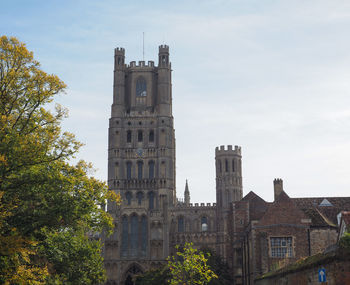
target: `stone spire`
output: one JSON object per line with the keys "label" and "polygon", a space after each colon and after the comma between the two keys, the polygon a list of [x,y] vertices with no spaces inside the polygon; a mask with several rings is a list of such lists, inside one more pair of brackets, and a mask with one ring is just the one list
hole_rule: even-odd
{"label": "stone spire", "polygon": [[188,184],[187,178],[186,181],[184,195],[184,201],[186,206],[189,206],[190,202],[190,194]]}

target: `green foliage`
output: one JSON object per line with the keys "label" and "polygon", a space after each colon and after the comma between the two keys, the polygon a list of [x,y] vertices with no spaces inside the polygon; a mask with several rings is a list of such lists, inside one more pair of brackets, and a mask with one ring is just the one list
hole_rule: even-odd
{"label": "green foliage", "polygon": [[11,284],[52,284],[89,284],[102,282],[104,278],[99,243],[87,239],[83,233],[112,227],[112,219],[100,206],[107,199],[117,202],[121,200],[114,192],[108,191],[106,184],[89,176],[93,170],[91,165],[83,161],[71,166],[68,162],[78,150],[81,145],[72,134],[61,130],[61,120],[68,115],[65,109],[56,104],[55,113],[44,107],[53,101],[54,96],[63,92],[66,86],[57,76],[48,74],[40,69],[40,65],[33,57],[33,53],[28,51],[23,43],[14,38],[3,36],[0,39],[0,190],[1,194],[0,221],[0,284]]}
{"label": "green foliage", "polygon": [[[47,284],[83,285],[96,284],[101,284],[104,280],[103,261],[101,255],[100,248],[101,246],[100,241],[92,241],[83,233],[78,234],[78,233],[70,231],[65,231],[61,232],[53,232],[45,234],[46,238],[41,244],[40,251],[47,259],[52,266],[51,271],[55,273],[48,280]],[[90,273],[94,271],[94,275]]]}
{"label": "green foliage", "polygon": [[[215,272],[218,278],[212,278],[208,285],[229,285],[233,284],[233,279],[228,266],[225,262],[222,261],[221,257],[212,250],[208,248],[202,248],[201,250],[204,254],[207,259],[207,263],[211,269]],[[148,271],[141,275],[136,279],[136,285],[152,285],[167,284],[171,278],[170,271],[167,265],[165,265],[160,268]]]}
{"label": "green foliage", "polygon": [[150,270],[141,275],[136,278],[136,285],[152,285],[167,284],[171,277],[170,272],[170,271],[167,266],[163,266],[163,267],[156,269]]}
{"label": "green foliage", "polygon": [[228,285],[233,284],[233,279],[228,266],[227,263],[223,262],[222,258],[218,255],[212,249],[206,248],[202,248],[201,251],[207,256],[208,260],[207,262],[211,269],[215,272],[218,277],[213,279],[209,282],[209,285]]}
{"label": "green foliage", "polygon": [[[170,271],[171,277],[168,284],[175,285],[190,285],[197,284],[201,285],[207,284],[214,278],[218,278],[218,276],[212,271],[210,267],[207,263],[208,260],[203,252],[193,248],[193,243],[186,243],[182,251],[177,251],[176,256],[168,257],[168,267]],[[176,249],[179,250],[179,246],[176,246]]]}
{"label": "green foliage", "polygon": [[350,252],[350,232],[346,232],[342,238],[341,236],[340,243],[341,248],[345,249]]}

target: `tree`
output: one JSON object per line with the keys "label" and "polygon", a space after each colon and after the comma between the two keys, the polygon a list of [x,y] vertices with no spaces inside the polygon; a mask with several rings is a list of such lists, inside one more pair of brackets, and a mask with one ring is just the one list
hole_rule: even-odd
{"label": "tree", "polygon": [[[114,192],[108,191],[106,184],[90,176],[93,171],[92,165],[82,161],[70,166],[69,161],[79,149],[81,145],[72,134],[61,130],[61,120],[67,116],[67,110],[57,104],[53,113],[46,105],[53,102],[54,96],[64,92],[66,86],[57,76],[48,74],[40,69],[40,65],[33,57],[33,53],[28,51],[24,44],[13,38],[2,36],[0,40],[0,188],[3,213],[0,222],[0,242],[4,242],[14,236],[21,241],[21,246],[8,244],[6,251],[0,250],[0,283],[17,284],[44,284],[42,282],[58,284],[90,284],[104,281],[104,273],[100,256],[100,243],[87,238],[85,233],[89,231],[95,232],[107,228],[111,230],[113,224],[112,219],[101,206],[108,199],[118,203],[121,199]],[[34,274],[26,279],[11,281],[24,267],[41,270],[43,274]],[[81,260],[87,261],[81,266]]]}
{"label": "tree", "polygon": [[217,275],[219,277],[215,279],[212,279],[209,283],[209,285],[228,285],[233,284],[233,279],[232,274],[231,274],[227,263],[224,262],[220,256],[215,253],[216,252],[209,248],[202,248],[201,251],[205,253],[204,254],[208,256],[207,264],[208,262],[208,264]]}
{"label": "tree", "polygon": [[152,285],[167,284],[171,277],[169,268],[166,265],[159,268],[150,270],[141,275],[137,276],[135,285]]}
{"label": "tree", "polygon": [[[176,257],[174,256],[168,258],[168,266],[170,271],[171,277],[169,283],[172,285],[189,285],[198,284],[202,285],[207,284],[214,278],[218,278],[218,276],[212,271],[207,263],[208,260],[203,252],[198,250],[194,249],[192,243],[186,243],[182,251],[176,251]],[[177,244],[176,249],[178,250],[180,249]]]}

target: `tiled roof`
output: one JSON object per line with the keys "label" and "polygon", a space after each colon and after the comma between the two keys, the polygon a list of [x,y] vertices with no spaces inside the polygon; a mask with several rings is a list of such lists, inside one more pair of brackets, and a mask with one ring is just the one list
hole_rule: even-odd
{"label": "tiled roof", "polygon": [[267,209],[269,203],[268,203],[259,196],[252,191],[251,191],[241,200],[245,201],[249,201],[249,212],[250,220],[258,220],[263,216]]}
{"label": "tiled roof", "polygon": [[[342,211],[346,210],[350,211],[350,197],[316,197],[314,198],[292,198],[298,208],[302,209],[312,220],[312,224],[315,226],[337,225],[337,215]],[[328,203],[323,202],[326,200],[332,205],[327,205]]]}
{"label": "tiled roof", "polygon": [[325,226],[334,226],[336,225],[332,222],[321,213],[315,208],[307,208],[302,210],[311,220],[312,226],[320,227]]}
{"label": "tiled roof", "polygon": [[[311,198],[292,198],[293,201],[297,204],[299,208],[305,208],[314,207],[320,205],[324,199],[326,199],[335,207],[341,209],[350,211],[350,197],[315,197]],[[328,206],[323,206],[326,207]]]}

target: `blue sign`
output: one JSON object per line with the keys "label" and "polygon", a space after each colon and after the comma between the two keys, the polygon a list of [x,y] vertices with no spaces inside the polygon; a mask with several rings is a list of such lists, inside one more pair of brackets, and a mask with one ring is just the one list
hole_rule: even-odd
{"label": "blue sign", "polygon": [[326,282],[326,271],[323,267],[323,269],[319,269],[318,272],[319,283],[320,282]]}

